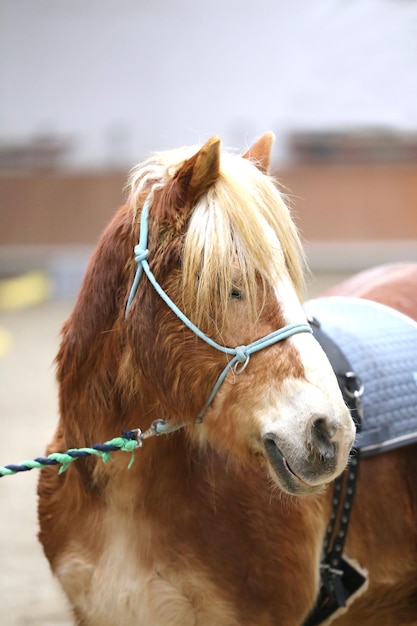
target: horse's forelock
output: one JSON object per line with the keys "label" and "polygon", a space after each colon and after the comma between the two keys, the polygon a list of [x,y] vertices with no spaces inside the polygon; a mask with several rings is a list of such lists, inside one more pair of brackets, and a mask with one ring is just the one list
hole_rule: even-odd
{"label": "horse's forelock", "polygon": [[296,290],[301,297],[304,289],[304,258],[298,234],[290,215],[287,205],[271,179],[260,172],[253,164],[233,155],[225,154],[222,160],[222,166],[220,178],[199,201],[193,211],[185,238],[183,257],[183,285],[184,303],[193,303],[192,317],[196,323],[208,322],[210,317],[216,316],[216,322],[221,323],[228,305],[232,286],[240,287],[248,303],[254,320],[259,306],[257,295],[260,279],[264,286],[276,284],[285,265]]}
{"label": "horse's forelock", "polygon": [[197,146],[158,153],[133,170],[130,180],[131,202],[135,224],[138,224],[138,209],[143,203],[146,191],[155,199],[154,215],[171,215],[173,230],[178,231],[178,225],[188,223],[182,250],[182,285],[181,304],[196,324],[208,325],[214,316],[216,323],[221,324],[230,296],[230,290],[233,285],[242,289],[254,315],[259,303],[257,298],[259,278],[264,285],[275,284],[284,263],[297,292],[301,297],[304,287],[304,270],[305,260],[298,234],[283,196],[278,190],[272,178],[260,171],[251,161],[229,152],[222,152],[219,177],[191,208],[189,223],[188,216],[180,215],[181,207],[164,208],[160,205],[172,201],[175,195],[176,174],[198,151]]}

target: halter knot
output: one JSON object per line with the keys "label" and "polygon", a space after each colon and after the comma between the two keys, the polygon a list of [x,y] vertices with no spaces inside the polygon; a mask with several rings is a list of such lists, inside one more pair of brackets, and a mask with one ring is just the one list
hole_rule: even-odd
{"label": "halter knot", "polygon": [[138,244],[134,246],[135,261],[139,264],[143,261],[146,260],[149,255],[149,250],[147,249],[143,249],[141,245],[139,244]]}
{"label": "halter knot", "polygon": [[235,361],[233,367],[233,372],[237,375],[244,371],[248,364],[250,359],[250,355],[247,351],[249,346],[242,345],[235,348]]}
{"label": "halter knot", "polygon": [[248,355],[246,351],[248,346],[242,345],[240,346],[235,347],[235,352],[237,360],[239,363],[243,363],[247,360],[249,355]]}

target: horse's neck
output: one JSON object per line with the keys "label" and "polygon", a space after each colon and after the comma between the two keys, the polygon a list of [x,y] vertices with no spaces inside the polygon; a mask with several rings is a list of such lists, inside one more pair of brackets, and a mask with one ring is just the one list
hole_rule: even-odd
{"label": "horse's neck", "polygon": [[193,482],[193,465],[188,444],[183,432],[177,432],[166,436],[160,436],[147,439],[143,442],[143,446],[135,449],[133,456],[128,452],[116,452],[112,454],[112,461],[105,464],[99,460],[95,466],[94,475],[94,483],[106,494],[105,499],[109,508],[115,511],[130,511],[151,510],[156,517],[165,516],[163,512],[171,508],[173,502],[183,490]]}

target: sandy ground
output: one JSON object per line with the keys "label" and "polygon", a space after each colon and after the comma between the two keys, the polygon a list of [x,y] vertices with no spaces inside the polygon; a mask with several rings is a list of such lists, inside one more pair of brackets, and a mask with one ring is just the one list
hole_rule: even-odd
{"label": "sandy ground", "polygon": [[[72,302],[61,300],[13,312],[0,312],[0,330],[11,338],[11,344],[6,353],[0,356],[0,467],[10,463],[17,463],[43,454],[47,443],[51,438],[57,419],[57,395],[55,386],[53,361],[58,345],[60,327],[72,308]],[[70,626],[73,622],[65,599],[58,585],[52,576],[37,538],[36,496],[37,470],[21,474],[3,477],[0,481],[0,626]],[[324,275],[312,282],[310,290],[312,296],[338,281],[340,277],[336,275]]]}
{"label": "sandy ground", "polygon": [[[59,329],[71,309],[72,303],[51,303],[10,313],[0,313],[0,328],[8,333],[11,340],[11,348],[0,359],[0,464],[17,463],[43,454],[47,443],[51,438],[57,418],[57,397],[52,363],[57,350]],[[37,470],[22,474],[0,478],[0,626],[68,626],[73,623],[63,595],[51,574],[37,537],[36,492]]]}

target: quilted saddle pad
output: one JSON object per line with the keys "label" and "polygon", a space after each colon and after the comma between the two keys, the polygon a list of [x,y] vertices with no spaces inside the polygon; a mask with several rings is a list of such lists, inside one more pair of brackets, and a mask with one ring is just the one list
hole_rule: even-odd
{"label": "quilted saddle pad", "polygon": [[341,349],[350,363],[354,372],[360,377],[364,385],[362,400],[364,417],[361,431],[357,437],[356,445],[361,449],[361,456],[369,456],[417,441],[417,323],[410,318],[386,306],[364,299],[331,296],[310,300],[304,305],[307,313],[317,319],[322,329]]}

